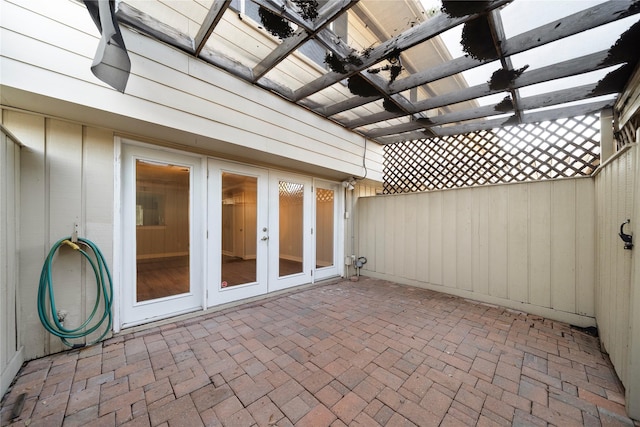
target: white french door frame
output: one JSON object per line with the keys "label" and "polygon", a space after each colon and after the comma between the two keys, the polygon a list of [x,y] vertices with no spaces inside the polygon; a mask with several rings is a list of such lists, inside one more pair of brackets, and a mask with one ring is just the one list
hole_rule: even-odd
{"label": "white french door frame", "polygon": [[[287,172],[233,162],[116,137],[114,155],[115,159],[114,246],[113,269],[114,275],[114,314],[113,331],[118,332],[124,328],[203,309],[246,298],[344,274],[344,190],[339,183]],[[135,159],[164,164],[177,164],[191,167],[190,195],[190,290],[188,294],[137,303],[135,299],[136,269],[136,249],[135,202],[136,192]],[[224,172],[258,177],[258,236],[257,257],[263,259],[263,267],[258,267],[256,284],[239,285],[236,289],[230,288],[220,292],[221,254],[221,213],[220,174]],[[303,272],[279,278],[279,196],[278,185],[281,180],[304,185],[303,216]],[[316,242],[313,230],[316,225],[316,203],[314,190],[319,187],[334,190],[334,265],[329,268],[316,268]],[[211,174],[219,174],[213,180]]]}
{"label": "white french door frame", "polygon": [[[114,330],[162,319],[205,308],[205,291],[204,282],[206,266],[204,262],[205,242],[206,176],[206,158],[181,151],[150,146],[133,141],[121,140],[120,153],[120,170],[117,176],[121,176],[119,195],[120,199],[117,215],[120,222],[120,235],[115,239],[121,252],[117,265],[120,271],[116,285],[119,306],[117,320],[114,324]],[[190,169],[189,219],[189,271],[190,275],[189,292],[173,296],[140,302],[136,302],[136,209],[136,159],[152,163],[184,166]]]}
{"label": "white french door frame", "polygon": [[[268,217],[268,170],[238,163],[208,158],[208,195],[207,200],[208,208],[207,231],[208,237],[207,241],[208,253],[206,262],[208,266],[207,285],[207,306],[214,306],[267,293],[268,249],[269,230]],[[221,260],[222,250],[222,176],[224,172],[239,175],[257,178],[256,265],[256,281],[229,287],[223,287],[221,282],[222,270]]]}
{"label": "white french door frame", "polygon": [[[269,229],[270,233],[269,246],[269,270],[268,291],[271,292],[313,282],[312,270],[314,269],[312,230],[313,225],[312,220],[313,196],[312,189],[313,182],[311,177],[281,171],[274,170],[270,172],[269,195]],[[280,249],[280,208],[279,203],[280,197],[279,186],[280,182],[286,182],[303,186],[302,227],[302,272],[283,276],[279,275]]]}
{"label": "white french door frame", "polygon": [[[319,179],[313,179],[313,214],[312,223],[314,227],[312,250],[313,270],[313,281],[321,280],[333,277],[342,276],[344,272],[344,241],[344,189],[340,183]],[[317,206],[317,199],[316,195],[319,188],[334,191],[333,222],[333,265],[329,267],[322,267],[318,268],[316,265],[316,255],[318,232],[316,229],[318,211]]]}

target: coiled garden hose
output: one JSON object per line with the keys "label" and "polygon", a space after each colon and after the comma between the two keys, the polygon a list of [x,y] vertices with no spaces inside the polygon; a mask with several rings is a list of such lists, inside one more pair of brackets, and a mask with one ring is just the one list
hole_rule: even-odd
{"label": "coiled garden hose", "polygon": [[[94,344],[102,340],[111,329],[112,319],[111,311],[113,287],[110,273],[103,255],[97,246],[89,240],[78,237],[77,242],[89,248],[93,254],[93,258],[77,244],[72,242],[70,236],[59,240],[53,245],[44,263],[40,278],[38,294],[38,312],[40,320],[47,331],[60,338],[65,345],[74,348],[78,348]],[[54,256],[62,245],[67,245],[81,253],[91,266],[95,275],[97,292],[96,300],[91,313],[81,326],[74,328],[65,328],[62,322],[59,318],[56,306],[52,280],[52,265]],[[107,324],[103,333],[94,342],[83,344],[73,344],[67,340],[82,338],[98,330],[106,320]],[[102,299],[104,299],[102,317],[94,323],[93,321],[98,312]]]}

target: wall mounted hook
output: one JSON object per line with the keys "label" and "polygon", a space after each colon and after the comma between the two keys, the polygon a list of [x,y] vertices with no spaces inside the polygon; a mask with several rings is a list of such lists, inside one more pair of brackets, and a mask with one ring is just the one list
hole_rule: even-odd
{"label": "wall mounted hook", "polygon": [[625,249],[631,250],[633,247],[633,236],[629,234],[624,233],[623,229],[625,225],[630,223],[630,219],[628,219],[620,225],[620,230],[619,235],[620,237],[623,241],[625,243],[624,248]]}

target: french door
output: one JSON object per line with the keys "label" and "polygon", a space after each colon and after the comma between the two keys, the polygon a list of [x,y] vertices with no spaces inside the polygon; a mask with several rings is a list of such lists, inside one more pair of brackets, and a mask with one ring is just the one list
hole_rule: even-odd
{"label": "french door", "polygon": [[340,275],[337,260],[339,256],[338,243],[341,237],[338,231],[339,187],[334,183],[318,181],[315,189],[311,178],[298,175],[210,159],[208,165],[208,268],[207,305],[212,306],[312,282],[315,274],[317,279]]}
{"label": "french door", "polygon": [[123,189],[122,196],[122,234],[121,239],[123,248],[122,283],[122,326],[131,326],[199,309],[204,303],[203,270],[201,256],[204,252],[204,171],[202,158],[132,145],[123,145],[122,154]]}
{"label": "french door", "polygon": [[342,189],[336,183],[314,180],[309,177],[172,151],[165,151],[134,144],[122,144],[122,173],[121,227],[122,255],[120,326],[127,327],[288,288],[341,274],[342,242],[340,214]]}
{"label": "french door", "polygon": [[313,235],[312,214],[312,182],[310,178],[302,176],[273,171],[270,177],[269,200],[270,205],[269,214],[270,231],[269,250],[269,291],[274,291],[312,282],[313,256],[312,239]]}
{"label": "french door", "polygon": [[342,275],[342,263],[338,261],[343,259],[343,251],[339,242],[343,242],[343,232],[341,226],[342,199],[340,196],[343,190],[339,184],[321,180],[314,180],[313,187],[314,218],[313,223],[313,263],[314,268],[313,277],[314,281]]}
{"label": "french door", "polygon": [[268,249],[270,232],[268,221],[268,172],[264,169],[233,163],[210,159],[208,165],[209,170],[208,187],[208,305],[212,306],[267,293]]}

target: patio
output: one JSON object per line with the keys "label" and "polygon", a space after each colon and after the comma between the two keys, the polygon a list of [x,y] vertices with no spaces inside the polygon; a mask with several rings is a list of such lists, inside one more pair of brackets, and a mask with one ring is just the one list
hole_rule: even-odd
{"label": "patio", "polygon": [[[428,290],[362,277],[359,282],[335,281],[305,287],[189,319],[116,336],[96,346],[53,355],[26,363],[2,402],[1,425],[29,426],[78,425],[192,426],[201,425],[267,426],[376,425],[635,425],[625,414],[624,393],[606,354],[601,353],[597,338],[561,323]],[[12,423],[11,417],[18,397],[26,392],[26,401]]]}

